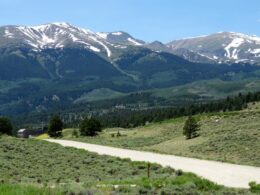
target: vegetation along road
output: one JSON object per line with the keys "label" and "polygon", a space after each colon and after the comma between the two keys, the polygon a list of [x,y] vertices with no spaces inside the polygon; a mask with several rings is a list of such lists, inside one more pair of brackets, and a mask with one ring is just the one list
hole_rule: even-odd
{"label": "vegetation along road", "polygon": [[74,141],[63,140],[53,139],[46,139],[46,141],[57,143],[63,146],[68,147],[73,147],[86,150],[100,154],[104,155],[108,155],[123,158],[129,158],[134,161],[144,161],[153,163],[157,163],[163,166],[168,166],[175,169],[180,169],[184,171],[191,172],[217,183],[229,187],[248,188],[248,183],[252,181],[260,182],[260,167],[246,166],[205,160],[193,159],[195,158],[180,157],[172,155],[157,154],[157,153],[138,151],[118,148],[98,145],[94,144],[90,144]]}

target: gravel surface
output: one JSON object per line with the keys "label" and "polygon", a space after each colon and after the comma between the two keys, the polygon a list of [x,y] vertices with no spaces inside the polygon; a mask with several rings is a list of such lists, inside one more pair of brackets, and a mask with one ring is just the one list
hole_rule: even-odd
{"label": "gravel surface", "polygon": [[102,155],[106,155],[123,158],[128,158],[134,161],[144,161],[153,163],[157,163],[163,166],[167,166],[171,167],[175,169],[180,169],[186,172],[191,172],[216,183],[222,185],[229,187],[244,188],[249,188],[248,183],[251,181],[255,181],[260,184],[260,167],[246,166],[242,165],[238,165],[207,160],[203,160],[192,158],[182,157],[171,155],[167,155],[149,152],[131,150],[93,144],[84,143],[75,141],[52,139],[46,139],[46,141],[57,143],[63,146],[68,147],[73,147],[97,153]]}

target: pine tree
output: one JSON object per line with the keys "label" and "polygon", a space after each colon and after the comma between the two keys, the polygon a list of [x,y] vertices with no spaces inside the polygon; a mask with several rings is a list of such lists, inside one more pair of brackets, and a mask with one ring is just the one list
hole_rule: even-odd
{"label": "pine tree", "polygon": [[62,136],[62,132],[63,124],[62,120],[58,117],[60,116],[54,116],[50,119],[48,129],[48,133],[50,137],[58,137]]}
{"label": "pine tree", "polygon": [[0,119],[0,135],[3,134],[12,135],[12,130],[13,128],[11,123],[9,119],[2,117]]}
{"label": "pine tree", "polygon": [[195,117],[189,116],[185,123],[184,127],[183,128],[183,133],[186,137],[186,139],[190,139],[198,136],[198,132],[196,131],[199,131],[200,127],[199,129],[199,125],[198,122],[193,118]]}
{"label": "pine tree", "polygon": [[99,121],[93,118],[87,119],[89,118],[86,118],[81,122],[80,127],[80,134],[83,136],[94,136],[99,132],[101,131],[101,125]]}

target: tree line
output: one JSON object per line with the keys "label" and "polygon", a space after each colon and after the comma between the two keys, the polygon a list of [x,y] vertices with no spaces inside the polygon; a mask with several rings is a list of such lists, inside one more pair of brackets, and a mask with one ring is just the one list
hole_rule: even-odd
{"label": "tree line", "polygon": [[[71,127],[80,127],[80,134],[84,136],[85,135],[94,135],[102,129],[100,128],[113,127],[119,127],[128,128],[140,126],[144,125],[151,122],[159,122],[167,119],[179,117],[184,116],[191,116],[197,114],[215,112],[237,111],[247,107],[247,103],[253,102],[260,101],[260,92],[250,93],[244,94],[240,93],[236,96],[230,97],[220,100],[214,101],[207,103],[202,103],[192,104],[185,106],[176,107],[156,108],[149,109],[143,110],[130,110],[126,109],[118,110],[99,116],[94,116],[91,118],[86,118],[82,121],[75,122],[74,124],[70,124]],[[49,120],[48,131],[49,135],[55,137],[60,137],[62,128],[67,124],[64,125],[62,121],[58,116],[54,116]],[[4,117],[0,117],[0,134],[5,134],[12,135],[14,129],[9,119]]]}
{"label": "tree line", "polygon": [[245,94],[239,93],[238,95],[231,97],[229,96],[224,99],[220,100],[213,101],[208,103],[200,103],[177,107],[155,108],[143,110],[118,110],[96,117],[101,123],[103,127],[119,127],[128,128],[140,126],[144,125],[150,122],[159,122],[167,119],[197,114],[215,112],[219,112],[236,111],[241,110],[247,107],[247,103],[253,102],[260,101],[260,92],[253,93],[249,92]]}

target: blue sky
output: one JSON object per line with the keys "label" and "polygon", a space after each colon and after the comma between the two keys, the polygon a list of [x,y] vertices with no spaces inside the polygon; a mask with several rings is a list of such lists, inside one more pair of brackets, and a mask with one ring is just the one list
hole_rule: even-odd
{"label": "blue sky", "polygon": [[260,0],[0,0],[0,26],[12,24],[19,25],[32,25],[43,24],[51,22],[61,22],[65,21],[75,25],[89,29],[93,31],[113,31],[122,30],[130,33],[135,37],[148,41],[158,40],[163,42],[167,42],[176,39],[188,37],[208,34],[221,31],[231,31],[257,35],[260,36]]}

